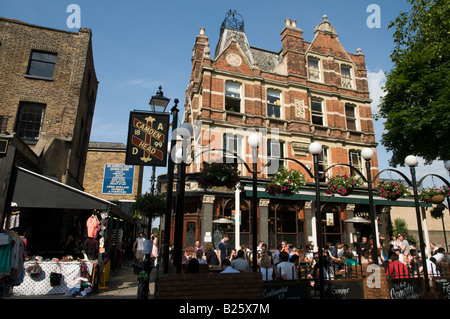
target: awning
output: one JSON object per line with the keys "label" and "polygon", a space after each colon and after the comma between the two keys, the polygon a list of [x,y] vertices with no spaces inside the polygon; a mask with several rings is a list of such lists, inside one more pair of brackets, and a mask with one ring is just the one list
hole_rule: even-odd
{"label": "awning", "polygon": [[39,174],[20,167],[14,167],[11,177],[11,181],[13,189],[12,202],[15,202],[19,208],[38,208],[61,209],[68,209],[95,210],[109,211],[123,219],[132,220],[132,218],[127,215],[118,207],[114,203],[87,193]]}

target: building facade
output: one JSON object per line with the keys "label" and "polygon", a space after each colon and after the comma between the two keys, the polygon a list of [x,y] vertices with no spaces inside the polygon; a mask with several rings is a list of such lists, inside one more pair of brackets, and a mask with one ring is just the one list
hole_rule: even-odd
{"label": "building facade", "polygon": [[81,251],[86,221],[94,212],[108,212],[109,216],[130,219],[117,205],[105,199],[84,192],[86,160],[98,85],[92,49],[92,31],[83,27],[76,32],[58,30],[0,17],[0,138],[2,149],[0,156],[0,212],[2,226],[26,237],[30,253],[48,253],[50,258],[59,256],[69,234],[76,236]]}

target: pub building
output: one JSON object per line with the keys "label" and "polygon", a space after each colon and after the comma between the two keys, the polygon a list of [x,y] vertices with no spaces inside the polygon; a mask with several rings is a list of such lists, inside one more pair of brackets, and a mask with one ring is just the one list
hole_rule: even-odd
{"label": "pub building", "polygon": [[[278,162],[286,168],[299,170],[306,175],[307,183],[301,191],[292,196],[270,196],[264,189],[272,175],[262,168],[268,161],[289,158],[299,161],[314,172],[313,156],[307,151],[310,144],[315,141],[322,145],[322,152],[319,156],[320,172],[326,172],[321,180],[321,204],[323,244],[328,242],[352,245],[363,235],[371,236],[371,225],[345,222],[356,216],[369,220],[369,202],[366,183],[347,196],[326,196],[325,191],[328,179],[338,174],[350,174],[349,166],[331,166],[337,164],[351,165],[365,175],[365,162],[361,156],[361,150],[368,147],[375,152],[370,164],[372,176],[378,174],[376,147],[364,54],[358,47],[355,53],[347,52],[340,43],[337,32],[325,15],[315,28],[311,42],[304,39],[303,33],[294,20],[286,19],[281,34],[281,48],[278,52],[251,46],[246,36],[242,16],[230,10],[221,25],[220,36],[213,57],[205,29],[201,28],[193,47],[192,70],[186,94],[184,121],[195,128],[191,141],[191,156],[187,168],[184,206],[183,247],[193,247],[197,239],[203,244],[210,242],[217,246],[224,233],[229,235],[228,248],[242,245],[252,249],[252,232],[257,231],[258,242],[263,240],[272,251],[284,240],[295,247],[312,244],[317,250],[314,209],[316,194],[313,180],[297,162],[285,159]],[[206,190],[198,185],[202,162],[212,162],[219,159],[233,161],[231,154],[212,150],[223,149],[234,152],[252,168],[252,151],[248,143],[249,134],[262,131],[262,139],[258,151],[258,189],[257,216],[252,216],[252,175],[238,159],[235,164],[240,173],[240,183],[236,190],[223,187],[214,187]],[[391,206],[415,206],[411,199],[385,200],[374,193],[379,232],[389,238]],[[167,174],[158,177],[158,191],[165,194],[167,190]],[[236,218],[240,213],[239,245],[236,245]],[[175,225],[175,185],[174,192],[171,230]],[[257,218],[258,229],[252,229],[252,218]],[[174,242],[173,231],[169,242]]]}

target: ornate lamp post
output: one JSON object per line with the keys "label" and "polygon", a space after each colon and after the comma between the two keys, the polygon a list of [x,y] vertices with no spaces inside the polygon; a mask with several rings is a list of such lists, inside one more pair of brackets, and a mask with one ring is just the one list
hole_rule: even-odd
{"label": "ornate lamp post", "polygon": [[[160,86],[156,94],[157,95],[152,96],[152,97],[149,103],[151,108],[152,112],[157,112],[157,108],[162,109],[161,113],[165,113],[166,111],[167,106],[170,100],[169,98],[163,96],[162,87]],[[151,184],[151,194],[155,194],[155,177],[156,167],[154,166],[152,167]]]}
{"label": "ornate lamp post", "polygon": [[417,189],[416,175],[415,168],[418,163],[417,157],[410,155],[405,158],[405,164],[410,167],[411,178],[411,182],[413,189],[415,205],[416,210],[416,214],[418,229],[421,253],[426,290],[429,291],[430,289],[428,277],[428,272],[426,260],[426,254],[423,236],[422,223],[420,214],[419,203],[419,199]]}
{"label": "ornate lamp post", "polygon": [[174,262],[176,266],[177,273],[181,273],[182,260],[181,255],[182,255],[183,235],[184,208],[185,188],[186,170],[189,140],[193,133],[193,127],[187,123],[183,123],[177,130],[177,135],[181,137],[182,144],[175,154],[179,170],[179,178],[177,184],[177,197],[175,219],[174,249]]}
{"label": "ornate lamp post", "polygon": [[[164,249],[163,253],[164,269],[164,273],[167,274],[169,270],[169,255],[170,241],[171,221],[171,217],[173,202],[173,189],[174,167],[174,162],[171,155],[168,159],[168,172],[167,195],[167,211],[165,215],[164,228],[165,228],[164,239]],[[170,144],[173,147],[176,143],[176,138],[173,133],[173,131],[177,129],[178,115],[179,109],[177,108],[179,100],[177,99],[174,100],[175,104],[171,110],[171,114],[173,115],[172,122],[172,136]]]}
{"label": "ornate lamp post", "polygon": [[361,155],[366,162],[366,171],[368,188],[369,202],[369,210],[371,223],[373,242],[372,259],[375,264],[378,264],[378,243],[377,220],[376,211],[374,208],[373,196],[372,187],[371,168],[370,161],[373,157],[374,153],[372,149],[366,148],[361,151]]}
{"label": "ornate lamp post", "polygon": [[261,142],[258,134],[253,134],[249,136],[248,141],[249,146],[252,148],[252,156],[253,166],[252,170],[253,178],[252,204],[252,240],[253,244],[252,251],[252,263],[253,271],[256,272],[257,270],[257,174],[257,170],[258,148]]}
{"label": "ornate lamp post", "polygon": [[320,143],[314,142],[309,145],[309,152],[313,155],[314,161],[314,175],[315,183],[316,201],[315,208],[316,230],[317,242],[319,257],[319,272],[320,294],[320,298],[323,299],[324,297],[324,264],[323,253],[322,230],[322,216],[321,211],[320,188],[319,163],[319,156],[322,151],[322,147]]}

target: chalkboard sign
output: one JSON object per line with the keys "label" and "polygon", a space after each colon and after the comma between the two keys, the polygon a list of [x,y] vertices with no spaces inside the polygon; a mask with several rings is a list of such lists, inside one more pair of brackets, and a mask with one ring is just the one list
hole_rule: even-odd
{"label": "chalkboard sign", "polygon": [[325,298],[330,299],[364,299],[364,279],[352,279],[350,280],[331,280],[325,281],[324,286],[324,292]]}
{"label": "chalkboard sign", "polygon": [[433,278],[433,280],[436,291],[438,291],[440,300],[441,299],[450,299],[450,277],[441,277],[437,278]]}
{"label": "chalkboard sign", "polygon": [[308,299],[309,293],[309,281],[305,282],[297,281],[288,282],[290,281],[276,281],[264,283],[264,291],[263,289],[264,298],[269,299]]}
{"label": "chalkboard sign", "polygon": [[409,279],[388,279],[388,283],[389,293],[391,299],[424,299],[424,282],[422,278],[411,278]]}

